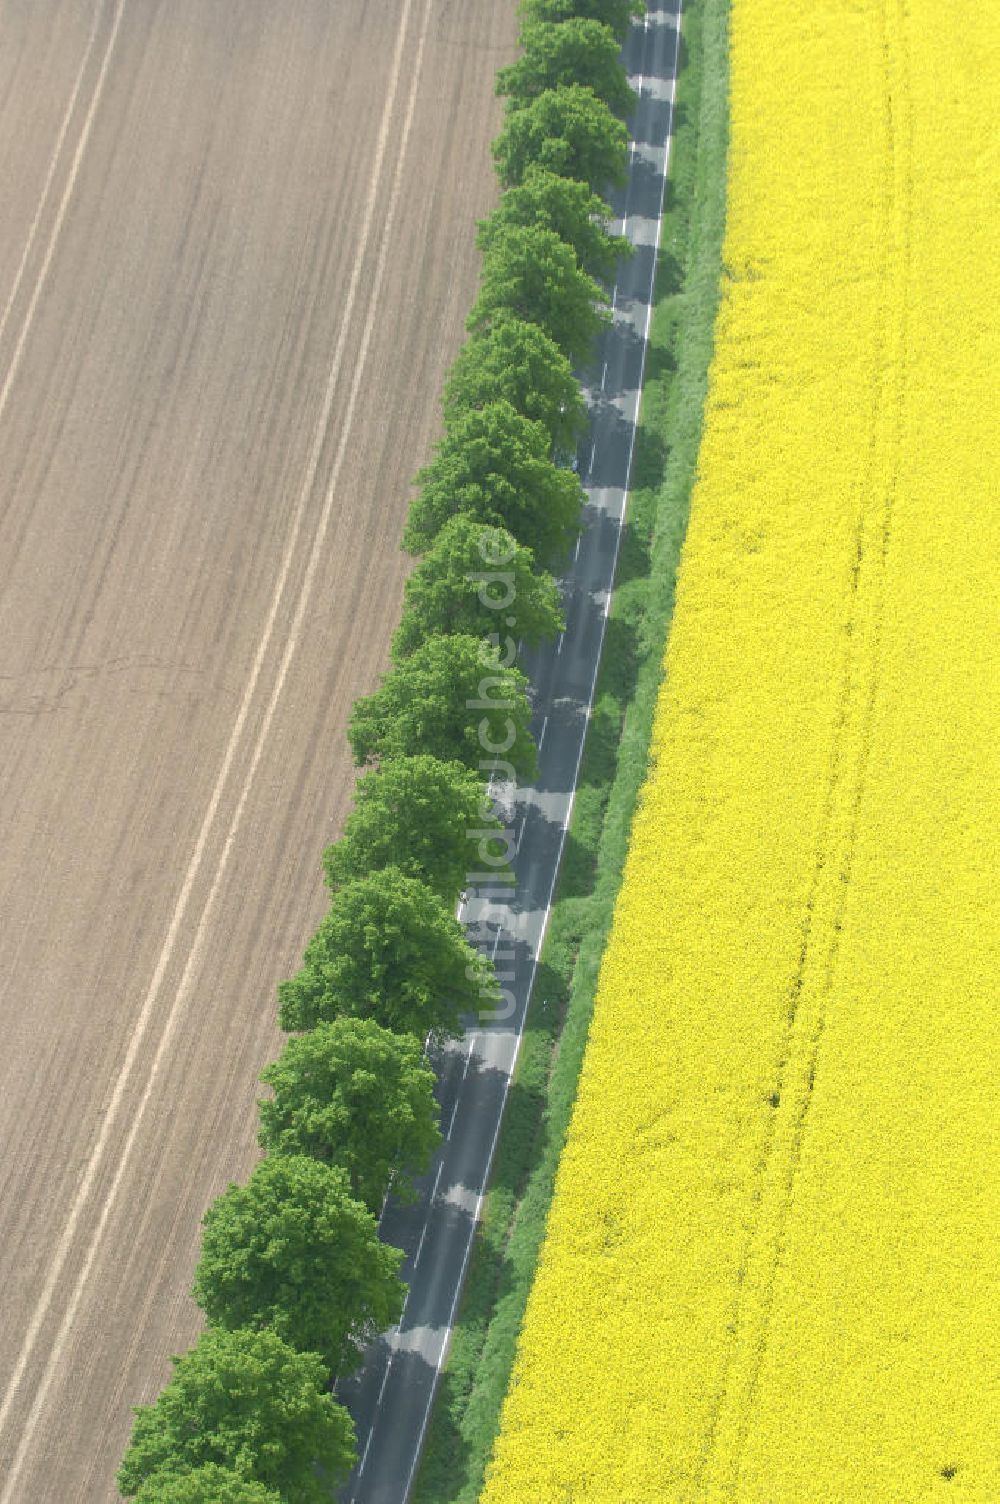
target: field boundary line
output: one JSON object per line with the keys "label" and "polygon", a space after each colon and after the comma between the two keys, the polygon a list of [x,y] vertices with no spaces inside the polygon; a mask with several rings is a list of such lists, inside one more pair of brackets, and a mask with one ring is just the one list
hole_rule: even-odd
{"label": "field boundary line", "polygon": [[[5,412],[10,392],[18,372],[26,343],[51,266],[69,205],[73,195],[115,49],[127,0],[117,0],[111,32],[71,164],[69,175],[61,198],[44,257],[0,394],[0,420]],[[70,109],[67,113],[56,154],[53,158],[43,194],[43,201],[33,222],[22,264],[18,272],[18,283],[23,270],[51,182],[80,87],[93,42],[96,38],[99,10],[85,60],[79,74]],[[3,315],[5,324],[16,288]]]}
{"label": "field boundary line", "polygon": [[[414,0],[405,0],[373,165],[365,216],[313,447],[266,623],[257,649],[251,673],[147,993],[97,1139],[84,1170],[44,1288],[36,1307],[0,1408],[0,1429],[5,1424],[45,1319],[129,1084],[202,862],[268,650],[324,446],[349,327],[368,250],[404,58],[404,44]],[[396,156],[396,171],[362,340],[338,447],[285,650],[267,709],[259,728],[251,758],[181,982],[168,1011],[161,1039],[85,1258],[49,1355],[0,1498],[0,1504],[8,1504],[49,1390],[62,1343],[73,1320],[127,1166],[156,1077],[179,1018],[181,1004],[203,942],[207,924],[297,641],[332,509],[334,489],[346,449],[376,314],[378,294],[388,254],[389,230],[398,198],[404,141]],[[405,123],[408,136],[419,78],[416,66],[410,72],[410,98]],[[422,37],[427,33],[433,0],[426,0]]]}

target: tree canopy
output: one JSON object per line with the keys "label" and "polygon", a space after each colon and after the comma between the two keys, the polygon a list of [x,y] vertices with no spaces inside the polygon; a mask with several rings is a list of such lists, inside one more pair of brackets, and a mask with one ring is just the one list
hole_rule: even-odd
{"label": "tree canopy", "polygon": [[530,729],[531,710],[525,674],[515,666],[503,666],[503,660],[480,640],[463,634],[433,637],[387,674],[376,692],[356,701],[347,733],[357,762],[422,753],[446,760],[454,758],[475,769],[489,764],[491,758],[504,757],[518,775],[531,779],[537,770],[537,755]]}
{"label": "tree canopy", "polygon": [[243,1475],[276,1492],[286,1504],[328,1504],[331,1485],[347,1475],[356,1457],[352,1422],[346,1410],[325,1391],[329,1375],[317,1352],[296,1352],[273,1331],[227,1330],[211,1327],[188,1353],[173,1359],[174,1374],[154,1403],[138,1407],[130,1442],[118,1474],[118,1490],[130,1499],[152,1478],[196,1469],[212,1464]]}
{"label": "tree canopy", "polygon": [[533,647],[565,628],[558,587],[550,572],[536,572],[533,553],[507,531],[459,514],[449,519],[406,583],[402,619],[393,640],[393,658],[398,663],[435,633],[466,633],[470,636],[519,639]]}
{"label": "tree canopy", "polygon": [[328,883],[334,891],[343,884],[389,866],[397,866],[406,876],[420,878],[452,907],[464,885],[467,872],[476,864],[475,849],[468,832],[476,831],[476,839],[504,828],[485,799],[481,776],[456,760],[444,761],[428,755],[391,758],[359,778],[355,792],[355,807],[347,819],[342,837],[324,852],[324,865]]}
{"label": "tree canopy", "polygon": [[212,1323],[232,1330],[270,1328],[297,1350],[319,1353],[332,1372],[345,1373],[359,1363],[362,1343],[398,1320],[406,1290],[397,1277],[403,1253],[379,1241],[375,1219],[367,1207],[351,1195],[347,1173],[304,1155],[276,1155],[259,1163],[245,1185],[232,1184],[214,1203],[204,1217],[202,1251],[194,1280],[194,1297]]}
{"label": "tree canopy", "polygon": [[549,436],[542,424],[523,418],[508,402],[498,401],[462,415],[451,422],[430,464],[416,476],[420,491],[413,500],[403,538],[404,547],[412,553],[426,552],[450,517],[463,512],[477,521],[504,528],[532,551],[542,566],[554,565],[564,557],[578,531],[583,495],[576,474],[553,463]]}
{"label": "tree canopy", "polygon": [[551,231],[572,247],[582,270],[596,280],[613,282],[617,260],[634,252],[631,243],[626,237],[609,234],[610,210],[604,200],[584,183],[564,177],[534,163],[526,171],[521,183],[503,194],[495,210],[479,224],[478,243],[483,252],[489,252],[510,226],[536,226]]}
{"label": "tree canopy", "polygon": [[147,1479],[136,1496],[136,1504],[283,1504],[282,1496],[278,1492],[231,1469],[209,1464],[196,1470],[180,1473],[174,1472],[157,1474]]}
{"label": "tree canopy", "polygon": [[492,144],[493,156],[502,187],[518,186],[532,162],[561,175],[587,184],[595,192],[610,184],[623,184],[626,178],[628,135],[625,125],[592,90],[574,83],[545,91],[523,107],[509,113],[501,132]]}
{"label": "tree canopy", "polygon": [[342,1015],[373,1018],[384,1027],[423,1038],[427,1032],[458,1035],[461,1013],[496,1004],[500,996],[490,962],[469,945],[453,911],[424,884],[391,867],[344,885],[335,895],[331,909],[307,947],[303,969],[279,987],[281,1027],[290,1032],[308,1029]]}
{"label": "tree canopy", "polygon": [[288,1040],[280,1058],[265,1069],[260,1079],[273,1089],[273,1098],[260,1101],[261,1145],[272,1154],[306,1155],[347,1172],[351,1194],[377,1215],[390,1183],[405,1195],[414,1175],[424,1172],[440,1140],[434,1075],[418,1038],[386,1030],[372,1020],[341,1017]]}
{"label": "tree canopy", "polygon": [[645,8],[643,0],[522,0],[521,12],[525,25],[540,21],[547,22],[561,22],[577,18],[597,20],[610,27],[619,42],[623,43],[632,17],[643,15]]}
{"label": "tree canopy", "polygon": [[[452,367],[445,388],[443,402],[446,421],[452,425],[463,413],[501,401],[509,403],[521,417],[544,424],[555,450],[572,452],[587,426],[587,409],[569,359],[541,327],[507,310],[499,310],[484,329],[466,341]],[[520,222],[512,212],[510,222],[536,223],[528,205]],[[511,190],[501,199],[501,207],[521,190]],[[547,174],[557,184],[567,181]],[[557,224],[547,225],[562,234]],[[481,223],[489,226],[495,216]],[[604,233],[595,225],[594,234]]]}
{"label": "tree canopy", "polygon": [[572,361],[585,365],[593,356],[594,340],[608,319],[605,293],[598,283],[579,268],[573,248],[554,232],[538,226],[505,225],[496,229],[484,254],[479,295],[466,324],[473,333],[487,326],[501,310],[510,310],[523,319],[539,324]]}
{"label": "tree canopy", "polygon": [[620,42],[611,28],[597,20],[577,16],[557,22],[527,19],[522,27],[519,40],[523,51],[515,62],[498,72],[495,92],[509,97],[509,108],[521,108],[547,89],[576,83],[589,87],[618,116],[625,118],[635,106],[636,95],[629,85],[620,56]]}

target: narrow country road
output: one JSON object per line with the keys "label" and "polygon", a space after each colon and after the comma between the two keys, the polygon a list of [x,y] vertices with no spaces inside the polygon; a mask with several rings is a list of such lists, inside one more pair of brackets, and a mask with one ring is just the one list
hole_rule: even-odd
{"label": "narrow country road", "polygon": [[510,1017],[477,1024],[438,1061],[444,1142],[413,1206],[388,1205],[381,1225],[384,1238],[407,1252],[402,1274],[410,1289],[400,1326],[373,1343],[361,1372],[337,1388],[358,1426],[359,1463],[341,1495],[344,1504],[406,1504],[416,1472],[487,1184],[568,828],[613,581],[635,437],[673,117],[673,99],[679,52],[679,0],[647,0],[647,16],[633,26],[625,47],[626,66],[640,102],[631,120],[630,179],[613,206],[637,252],[620,270],[614,294],[614,323],[601,342],[588,391],[593,422],[578,454],[586,491],[585,528],[563,586],[568,627],[558,643],[529,658],[540,769],[536,785],[517,790],[510,819],[518,840],[511,897],[471,887],[463,918],[494,931],[494,953],[501,980],[516,1000]]}

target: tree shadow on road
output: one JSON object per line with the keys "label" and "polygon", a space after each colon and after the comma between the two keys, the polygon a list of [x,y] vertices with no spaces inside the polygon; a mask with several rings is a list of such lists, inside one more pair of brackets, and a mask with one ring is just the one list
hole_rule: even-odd
{"label": "tree shadow on road", "polygon": [[[499,1333],[497,1322],[515,1332],[521,1317],[521,1285],[523,1278],[509,1260],[507,1241],[494,1217],[476,1229],[473,1252],[476,1278],[467,1285],[462,1315],[463,1340],[478,1357],[474,1365],[462,1360],[466,1347],[454,1355],[442,1374],[435,1410],[435,1445],[423,1459],[419,1498],[452,1498],[456,1478],[470,1478],[479,1460],[487,1458],[497,1410],[506,1382],[506,1369],[490,1362],[490,1348]],[[503,1132],[491,1179],[491,1205],[514,1209],[543,1157],[548,1139],[545,1082],[531,1075],[519,1076],[509,1088],[503,1123]],[[539,1034],[545,1035],[549,1045],[554,1041],[565,1003],[565,989],[560,978],[543,964],[536,975],[534,1017],[526,1032],[523,1055],[530,1062],[541,1058]]]}

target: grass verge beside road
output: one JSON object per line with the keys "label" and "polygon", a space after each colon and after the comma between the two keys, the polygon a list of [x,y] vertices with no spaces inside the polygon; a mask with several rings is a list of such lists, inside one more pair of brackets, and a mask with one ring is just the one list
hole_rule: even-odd
{"label": "grass verge beside road", "polygon": [[644,775],[698,450],[720,275],[728,133],[727,0],[689,0],[684,21],[674,140],[657,272],[657,285],[628,509],[597,690],[562,869],[482,1221],[413,1499],[416,1504],[472,1504],[477,1499],[497,1428],[576,1089],[603,950],[618,889],[636,800]]}

